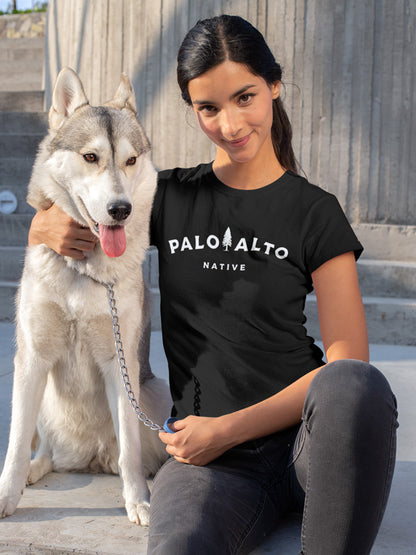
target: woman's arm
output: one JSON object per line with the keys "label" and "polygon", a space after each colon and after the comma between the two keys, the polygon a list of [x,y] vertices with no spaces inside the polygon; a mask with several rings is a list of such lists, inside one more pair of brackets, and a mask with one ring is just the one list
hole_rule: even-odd
{"label": "woman's arm", "polygon": [[327,362],[343,359],[353,359],[369,361],[369,348],[366,321],[359,285],[356,264],[354,254],[350,252],[330,260],[317,269],[312,275],[314,287],[317,299],[321,335],[326,355]]}
{"label": "woman's arm", "polygon": [[[198,465],[206,464],[230,448],[243,442],[268,435],[294,425],[300,421],[307,390],[313,378],[321,368],[310,372],[277,394],[259,403],[236,412],[216,418],[204,418],[191,416],[177,422],[172,427],[178,432],[174,434],[160,433],[160,437],[167,445],[167,452],[182,462]],[[328,362],[341,359],[351,358],[368,361],[368,342],[364,310],[359,287],[354,253],[350,252],[329,260],[314,272],[312,276],[317,298],[321,332]]]}
{"label": "woman's arm", "polygon": [[49,209],[37,212],[33,218],[29,232],[28,241],[28,245],[32,246],[40,244],[45,244],[59,254],[77,259],[84,259],[84,251],[92,251],[98,239],[95,236],[89,229],[83,227],[71,218],[54,203]]}

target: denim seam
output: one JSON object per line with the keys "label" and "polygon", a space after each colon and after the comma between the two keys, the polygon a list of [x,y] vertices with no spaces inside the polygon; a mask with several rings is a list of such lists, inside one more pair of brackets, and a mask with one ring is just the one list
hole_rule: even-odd
{"label": "denim seam", "polygon": [[396,408],[393,413],[395,417],[391,424],[390,435],[390,445],[389,452],[390,454],[388,462],[387,473],[384,486],[384,490],[382,499],[382,503],[379,510],[377,530],[378,530],[381,524],[384,514],[391,486],[395,466],[396,452],[395,448],[395,455],[393,458],[392,454],[393,444],[397,445],[396,432],[398,426],[397,421],[398,412]]}
{"label": "denim seam", "polygon": [[273,469],[273,465],[269,460],[264,454],[262,450],[262,449],[257,446],[255,448],[256,455],[262,460],[264,465],[270,470],[272,471]]}
{"label": "denim seam", "polygon": [[[297,443],[297,439],[295,439],[293,446],[286,469],[288,469],[292,466],[293,466],[296,461],[299,457],[303,449],[305,443],[306,437],[306,433],[308,433],[308,431],[305,424],[302,422],[301,426],[299,429],[299,433],[303,434],[302,435],[301,441],[298,446]],[[295,456],[293,454],[295,447],[297,447],[297,450]]]}
{"label": "denim seam", "polygon": [[260,500],[257,504],[256,509],[252,518],[241,535],[240,541],[236,543],[236,548],[234,552],[236,554],[238,554],[245,541],[246,541],[249,534],[253,528],[255,524],[259,519],[263,511],[265,504],[266,496],[266,492],[261,488],[262,494]]}
{"label": "denim seam", "polygon": [[[305,531],[307,520],[307,512],[309,496],[310,488],[310,477],[311,473],[310,469],[311,465],[311,458],[312,457],[308,456],[308,461],[307,478],[305,492],[304,508],[303,513],[302,519],[301,538],[302,549],[301,553],[306,555],[305,546],[306,533]],[[306,438],[306,433],[310,433],[305,422],[305,440]]]}
{"label": "denim seam", "polygon": [[[265,492],[269,491],[271,486],[280,482],[285,472],[281,472],[283,473],[276,478],[275,476],[271,482],[269,479],[264,478],[258,481],[259,485]],[[261,461],[263,463],[264,467],[273,472],[274,468],[273,464],[269,461],[268,457],[266,457],[261,448],[256,446],[255,451],[258,457]]]}

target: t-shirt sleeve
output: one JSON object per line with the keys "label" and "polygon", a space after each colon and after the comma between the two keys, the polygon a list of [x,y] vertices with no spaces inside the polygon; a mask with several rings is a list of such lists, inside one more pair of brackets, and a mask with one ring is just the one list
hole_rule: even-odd
{"label": "t-shirt sleeve", "polygon": [[304,255],[306,268],[311,273],[327,261],[335,257],[348,252],[353,251],[357,260],[364,249],[356,236],[343,211],[338,201],[334,195],[327,193],[324,197],[320,199],[311,206],[305,221],[304,235],[305,243]]}

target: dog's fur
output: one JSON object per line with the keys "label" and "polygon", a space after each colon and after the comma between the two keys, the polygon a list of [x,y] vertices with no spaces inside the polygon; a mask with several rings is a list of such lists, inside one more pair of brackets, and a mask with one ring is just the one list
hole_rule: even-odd
{"label": "dog's fur", "polygon": [[[37,210],[46,209],[54,202],[76,221],[101,236],[101,242],[82,261],[60,256],[44,245],[32,246],[27,249],[23,274],[17,298],[17,342],[9,445],[0,484],[0,515],[4,517],[14,512],[26,483],[33,484],[49,471],[83,471],[120,473],[128,518],[143,525],[148,523],[149,493],[145,477],[154,474],[167,455],[157,433],[140,424],[128,400],[119,369],[106,290],[102,283],[113,282],[130,382],[142,409],[152,420],[161,424],[168,415],[171,402],[166,382],[153,376],[148,362],[150,330],[149,313],[141,267],[149,241],[148,234],[150,214],[156,183],[156,174],[149,157],[150,145],[137,119],[134,93],[128,78],[123,75],[118,89],[112,101],[100,107],[90,107],[78,76],[71,69],[64,69],[58,77],[49,114],[49,133],[41,144],[29,185],[28,202]],[[32,438],[37,438],[36,456],[30,462]],[[123,242],[124,228],[127,244],[123,255],[119,242]],[[110,233],[110,247],[105,245],[105,231]],[[127,217],[126,206],[132,205],[132,212]],[[111,205],[117,209],[110,214],[107,208]],[[115,240],[111,235],[117,229]]]}

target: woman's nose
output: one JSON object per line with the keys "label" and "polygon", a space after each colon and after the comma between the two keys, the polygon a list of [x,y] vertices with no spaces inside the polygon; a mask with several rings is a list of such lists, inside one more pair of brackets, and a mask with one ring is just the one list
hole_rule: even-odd
{"label": "woman's nose", "polygon": [[222,113],[221,124],[221,130],[224,137],[228,138],[232,138],[236,136],[239,132],[241,128],[240,118],[236,112],[232,109],[228,110],[223,109]]}

